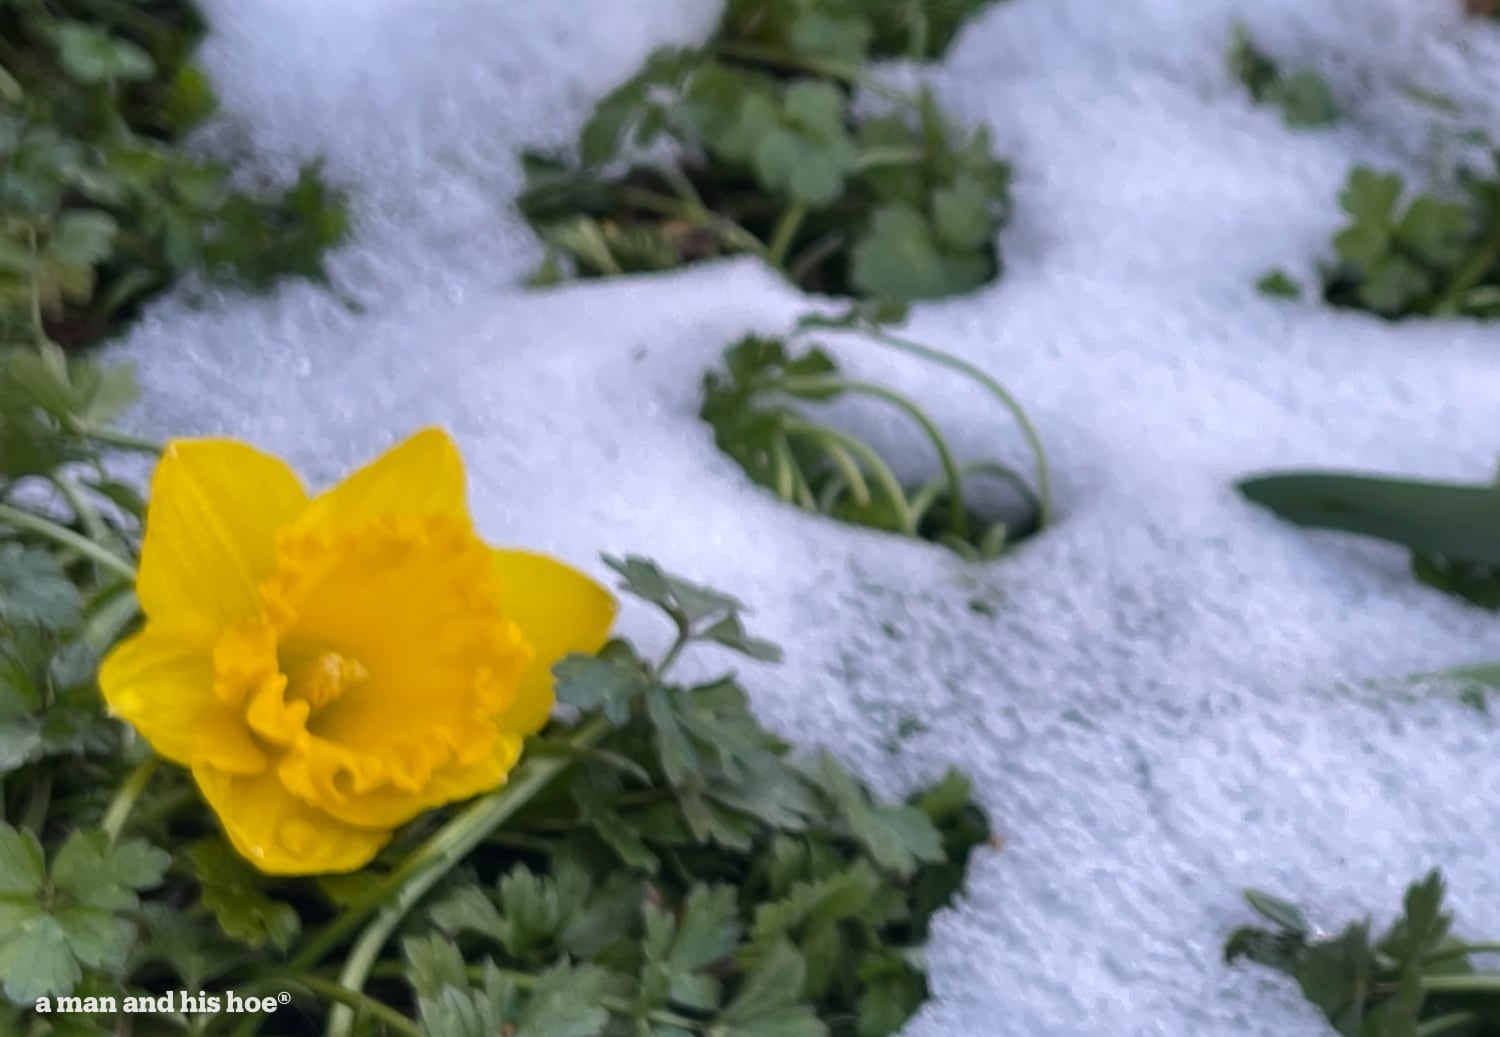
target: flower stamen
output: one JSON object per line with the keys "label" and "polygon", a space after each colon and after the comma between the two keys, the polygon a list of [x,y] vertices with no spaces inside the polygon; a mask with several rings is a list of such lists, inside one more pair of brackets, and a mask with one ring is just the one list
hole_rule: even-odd
{"label": "flower stamen", "polygon": [[356,659],[345,657],[334,651],[323,651],[300,663],[291,665],[284,670],[288,678],[287,697],[307,701],[313,715],[317,714],[322,708],[340,697],[348,690],[369,679],[369,671]]}

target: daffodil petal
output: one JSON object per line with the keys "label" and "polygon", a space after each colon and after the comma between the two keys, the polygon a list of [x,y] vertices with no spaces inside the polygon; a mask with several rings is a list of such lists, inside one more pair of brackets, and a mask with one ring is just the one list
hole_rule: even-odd
{"label": "daffodil petal", "polygon": [[297,524],[300,530],[315,528],[334,532],[352,529],[390,516],[449,514],[467,519],[466,483],[461,457],[451,438],[441,429],[424,429],[315,499]]}
{"label": "daffodil petal", "polygon": [[223,440],[187,440],[168,443],[153,478],[137,586],[143,611],[156,625],[200,637],[257,615],[260,605],[257,584],[273,570],[275,533],[305,509],[308,498],[298,478],[283,462],[241,443]]}
{"label": "daffodil petal", "polygon": [[501,605],[507,617],[517,624],[535,655],[522,676],[515,700],[500,722],[505,730],[526,734],[533,733],[546,723],[554,701],[552,666],[568,654],[597,652],[606,641],[617,612],[617,601],[605,587],[580,571],[550,557],[520,550],[498,549],[493,551],[494,569],[501,583]]}
{"label": "daffodil petal", "polygon": [[347,873],[365,866],[388,841],[392,832],[348,826],[307,805],[283,785],[274,767],[250,778],[231,775],[210,766],[196,766],[192,771],[200,790],[220,820],[229,839],[238,852],[267,874],[292,876]]}
{"label": "daffodil petal", "polygon": [[103,661],[99,676],[100,688],[112,714],[131,723],[161,756],[185,766],[206,762],[228,773],[248,775],[264,771],[269,764],[236,711],[214,695],[214,667],[210,651],[194,641],[155,632],[150,628],[118,644]]}

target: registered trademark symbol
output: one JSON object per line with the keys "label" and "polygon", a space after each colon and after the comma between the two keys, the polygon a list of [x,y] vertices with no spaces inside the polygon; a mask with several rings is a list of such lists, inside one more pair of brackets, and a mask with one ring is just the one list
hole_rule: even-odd
{"label": "registered trademark symbol", "polygon": [[288,991],[279,992],[278,999],[281,1004],[289,1004],[291,997]]}

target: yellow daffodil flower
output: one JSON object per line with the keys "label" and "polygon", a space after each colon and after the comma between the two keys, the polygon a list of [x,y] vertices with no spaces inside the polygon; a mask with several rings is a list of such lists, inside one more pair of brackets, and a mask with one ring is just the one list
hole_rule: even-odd
{"label": "yellow daffodil flower", "polygon": [[554,703],[550,667],[567,652],[595,652],[605,640],[616,609],[610,592],[580,572],[538,554],[490,548],[476,535],[467,510],[463,464],[452,441],[441,431],[427,429],[329,491],[311,500],[287,465],[242,443],[217,439],[169,443],[154,475],[137,583],[146,626],[112,651],[101,666],[100,685],[112,713],[130,722],[161,756],[187,767],[236,849],[266,873],[286,875],[348,872],[367,864],[400,825],[434,807],[473,796],[502,784],[520,755],[523,738],[543,726]]}

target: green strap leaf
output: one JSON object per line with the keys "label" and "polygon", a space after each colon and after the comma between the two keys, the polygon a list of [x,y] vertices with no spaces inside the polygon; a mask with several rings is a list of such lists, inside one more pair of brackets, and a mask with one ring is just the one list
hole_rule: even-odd
{"label": "green strap leaf", "polygon": [[1500,565],[1500,486],[1408,481],[1400,479],[1335,473],[1298,472],[1255,477],[1238,482],[1237,487],[1247,499],[1298,525],[1347,532],[1394,542],[1419,551],[1474,563]]}

